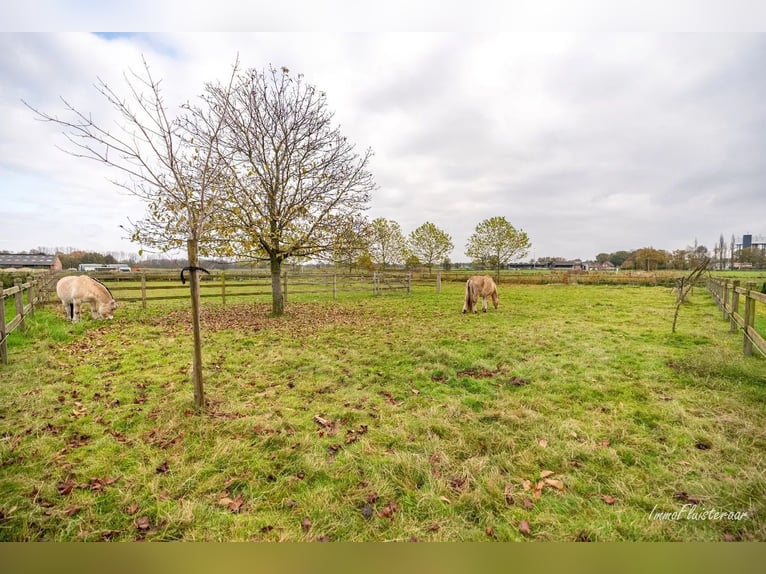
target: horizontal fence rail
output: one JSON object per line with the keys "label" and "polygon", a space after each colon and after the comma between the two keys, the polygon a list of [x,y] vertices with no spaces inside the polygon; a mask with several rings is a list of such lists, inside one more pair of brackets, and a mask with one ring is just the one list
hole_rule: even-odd
{"label": "horizontal fence rail", "polygon": [[736,332],[741,328],[743,335],[743,355],[752,356],[754,348],[766,357],[766,339],[755,329],[756,311],[757,303],[766,304],[766,294],[759,292],[754,282],[748,282],[745,287],[741,286],[739,280],[729,281],[710,277],[707,281],[707,287],[722,313],[723,319],[730,322],[730,332]]}
{"label": "horizontal fence rail", "polygon": [[[280,278],[283,297],[286,303],[289,294],[316,295],[337,298],[339,293],[366,292],[376,295],[397,291],[410,293],[412,286],[412,274],[363,274],[291,273],[283,272]],[[190,298],[188,287],[181,284],[179,275],[162,274],[124,273],[117,276],[110,274],[89,274],[107,285],[117,301],[140,302],[144,309],[150,301],[184,300]],[[233,297],[270,297],[272,293],[272,279],[270,274],[240,274],[233,272],[214,272],[209,275],[200,275],[200,298],[219,298],[223,304]]]}

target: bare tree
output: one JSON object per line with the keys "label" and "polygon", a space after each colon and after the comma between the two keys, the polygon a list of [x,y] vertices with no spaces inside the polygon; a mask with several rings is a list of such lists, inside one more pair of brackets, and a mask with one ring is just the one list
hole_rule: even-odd
{"label": "bare tree", "polygon": [[[176,117],[172,117],[162,95],[161,82],[153,77],[145,58],[141,74],[130,71],[124,74],[126,95],[121,94],[99,78],[95,87],[116,113],[117,129],[110,129],[106,121],[97,124],[89,114],[76,108],[63,99],[66,117],[62,118],[43,112],[24,102],[40,119],[61,126],[69,145],[61,150],[71,155],[95,161],[116,169],[126,180],[110,180],[116,185],[143,200],[148,207],[144,220],[129,223],[126,228],[132,240],[150,248],[162,251],[185,247],[188,253],[194,344],[192,375],[195,405],[200,409],[205,405],[202,373],[198,262],[200,252],[205,253],[211,248],[210,242],[216,235],[210,231],[216,228],[214,218],[221,208],[225,186],[224,177],[228,172],[227,158],[219,153],[218,142],[226,115],[226,109],[211,110],[205,106],[182,105]],[[228,86],[221,89],[229,93],[237,68],[236,63]]]}
{"label": "bare tree", "polygon": [[717,247],[718,262],[717,269],[721,270],[725,269],[725,263],[727,256],[727,247],[724,238],[723,234],[720,234],[719,241]]}
{"label": "bare tree", "polygon": [[232,222],[221,232],[229,233],[237,246],[235,254],[269,261],[272,280],[272,310],[275,315],[283,314],[284,308],[280,277],[282,264],[287,258],[310,257],[332,252],[339,223],[348,221],[367,207],[374,182],[368,167],[372,153],[369,149],[361,155],[333,123],[334,116],[327,107],[325,94],[303,81],[302,75],[293,78],[286,68],[277,69],[270,67],[265,72],[252,69],[238,75],[231,95],[220,85],[208,84],[206,92],[210,107],[217,110],[228,110],[225,119],[226,135],[221,144],[222,152],[231,158],[229,205],[227,212]]}
{"label": "bare tree", "polygon": [[672,326],[672,333],[676,332],[677,321],[681,305],[687,300],[687,297],[692,290],[695,284],[708,269],[712,259],[704,257],[701,259],[697,260],[694,267],[688,275],[680,277],[676,279],[676,303]]}

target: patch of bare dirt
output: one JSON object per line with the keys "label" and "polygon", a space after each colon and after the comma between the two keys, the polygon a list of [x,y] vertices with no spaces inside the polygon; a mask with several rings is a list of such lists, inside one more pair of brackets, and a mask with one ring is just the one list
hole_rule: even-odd
{"label": "patch of bare dirt", "polygon": [[[283,330],[297,336],[308,335],[328,326],[344,326],[353,327],[358,326],[360,320],[368,314],[362,305],[357,307],[320,305],[305,303],[290,304],[284,315],[280,317],[271,316],[271,304],[245,304],[204,307],[201,313],[201,321],[203,332],[214,332],[228,330],[252,332],[266,329]],[[152,325],[156,326],[167,332],[191,332],[191,310],[175,310],[152,321]]]}

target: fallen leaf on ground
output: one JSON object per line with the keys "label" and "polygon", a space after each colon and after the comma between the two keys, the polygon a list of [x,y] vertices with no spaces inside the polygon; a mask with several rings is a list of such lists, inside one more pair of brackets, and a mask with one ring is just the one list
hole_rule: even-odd
{"label": "fallen leaf on ground", "polygon": [[398,509],[398,507],[396,503],[390,500],[386,505],[383,510],[379,515],[380,517],[392,519],[394,514]]}
{"label": "fallen leaf on ground", "polygon": [[133,525],[139,530],[146,530],[150,529],[151,525],[149,518],[145,515],[134,520]]}
{"label": "fallen leaf on ground", "polygon": [[137,513],[139,509],[139,507],[136,503],[132,503],[128,506],[127,506],[125,510],[127,514],[132,515]]}
{"label": "fallen leaf on ground", "polygon": [[610,495],[601,495],[601,498],[605,503],[609,505],[613,505],[615,503],[616,499]]}
{"label": "fallen leaf on ground", "polygon": [[544,479],[556,473],[553,471],[547,470],[543,470],[540,474],[540,478]]}
{"label": "fallen leaf on ground", "polygon": [[57,490],[60,495],[66,495],[70,494],[75,485],[74,481],[70,479],[66,480],[67,481],[57,483]]}
{"label": "fallen leaf on ground", "polygon": [[331,421],[328,420],[318,415],[314,415],[314,421],[324,427],[331,427],[332,425]]}
{"label": "fallen leaf on ground", "polygon": [[564,485],[562,481],[556,479],[552,479],[546,478],[545,480],[545,484],[553,487],[559,490],[563,491],[564,489]]}
{"label": "fallen leaf on ground", "polygon": [[518,530],[523,534],[528,535],[531,533],[530,526],[529,522],[526,520],[524,520],[520,522]]}
{"label": "fallen leaf on ground", "polygon": [[534,504],[529,498],[525,498],[523,502],[523,507],[528,510],[530,510],[534,508]]}
{"label": "fallen leaf on ground", "polygon": [[544,447],[544,448],[548,446],[548,440],[544,438],[538,440],[538,444],[542,447]]}
{"label": "fallen leaf on ground", "polygon": [[77,513],[81,510],[81,506],[71,505],[64,510],[64,514],[69,517],[70,517]]}
{"label": "fallen leaf on ground", "polygon": [[235,513],[239,511],[244,502],[241,494],[236,496],[236,498],[232,500],[227,504],[227,508],[231,511]]}
{"label": "fallen leaf on ground", "polygon": [[301,522],[301,527],[304,532],[308,532],[312,525],[311,521],[307,518],[303,518]]}

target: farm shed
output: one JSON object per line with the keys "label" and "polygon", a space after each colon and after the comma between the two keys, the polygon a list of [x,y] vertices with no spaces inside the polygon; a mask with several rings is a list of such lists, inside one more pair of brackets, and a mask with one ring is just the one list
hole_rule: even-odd
{"label": "farm shed", "polygon": [[57,255],[37,254],[0,254],[0,269],[14,268],[47,269],[45,270],[57,271],[62,269],[62,263]]}

